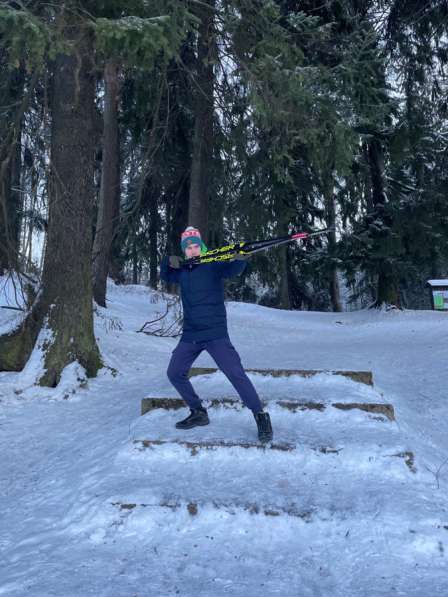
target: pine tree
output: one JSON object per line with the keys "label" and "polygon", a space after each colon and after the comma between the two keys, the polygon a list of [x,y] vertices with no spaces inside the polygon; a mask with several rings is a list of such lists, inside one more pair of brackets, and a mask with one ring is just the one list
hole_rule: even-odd
{"label": "pine tree", "polygon": [[103,8],[95,3],[72,0],[57,9],[51,5],[36,3],[32,6],[36,13],[16,7],[0,12],[3,26],[12,19],[21,26],[21,37],[19,45],[14,37],[6,39],[9,58],[13,61],[17,46],[27,47],[27,31],[31,26],[38,50],[29,61],[31,65],[39,58],[36,68],[42,66],[47,58],[53,61],[53,82],[51,102],[52,125],[51,130],[51,169],[48,228],[41,287],[29,311],[18,328],[0,338],[0,365],[2,369],[21,370],[33,349],[37,336],[41,332],[45,371],[39,381],[43,385],[56,386],[65,365],[76,360],[85,368],[88,376],[93,376],[102,364],[93,331],[91,267],[92,249],[92,224],[94,189],[94,115],[95,79],[94,48],[105,53],[112,47],[117,51],[124,43],[128,59],[145,60],[149,55],[153,59],[163,45],[169,46],[172,39],[181,40],[184,29],[182,19],[180,25],[173,27],[167,18],[143,20],[133,16],[118,22],[99,17],[96,10]]}

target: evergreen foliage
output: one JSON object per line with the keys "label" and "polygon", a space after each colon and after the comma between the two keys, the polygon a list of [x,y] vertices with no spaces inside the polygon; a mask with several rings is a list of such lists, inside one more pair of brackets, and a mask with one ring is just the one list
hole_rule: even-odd
{"label": "evergreen foliage", "polygon": [[[391,303],[407,307],[429,307],[424,286],[427,277],[448,277],[447,83],[447,2],[440,0],[425,2],[339,0],[295,2],[291,0],[222,0],[213,7],[213,49],[208,59],[213,64],[214,92],[213,148],[210,168],[209,247],[230,241],[259,239],[330,225],[336,226],[336,234],[254,256],[244,277],[229,284],[229,296],[287,308],[334,309],[334,280],[345,281],[355,305]],[[74,0],[67,3],[94,35],[97,86],[96,179],[100,179],[101,155],[102,68],[112,58],[120,64],[120,103],[119,116],[121,179],[121,202],[113,248],[117,280],[139,282],[154,280],[155,265],[166,252],[179,253],[178,237],[187,220],[199,70],[197,56],[199,1],[123,0],[102,1]],[[23,202],[17,205],[24,254],[29,252],[28,229],[45,232],[48,173],[48,141],[52,125],[48,110],[55,55],[74,50],[61,34],[58,5],[35,0],[27,3],[5,2],[0,9],[0,70],[14,76],[21,72],[23,87],[13,87],[11,77],[1,76],[2,156],[9,156],[17,139],[20,145],[20,185]],[[21,123],[12,134],[11,119]],[[11,173],[2,173],[10,188]],[[24,268],[30,260],[18,259]]]}

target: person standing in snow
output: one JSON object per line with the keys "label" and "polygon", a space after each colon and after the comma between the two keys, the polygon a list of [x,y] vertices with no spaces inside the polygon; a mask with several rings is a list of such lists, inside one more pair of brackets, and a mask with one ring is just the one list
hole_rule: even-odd
{"label": "person standing in snow", "polygon": [[[167,376],[190,409],[190,415],[175,424],[177,429],[186,429],[209,424],[208,414],[187,376],[191,365],[203,350],[207,351],[235,388],[243,402],[253,413],[257,426],[259,439],[264,442],[271,441],[273,436],[269,413],[263,411],[263,407],[256,391],[244,370],[240,357],[229,338],[224,300],[224,279],[241,274],[246,266],[246,256],[236,255],[233,261],[183,265],[180,256],[163,257],[160,274],[161,279],[168,283],[180,284],[184,318],[182,336],[172,355],[167,371]],[[188,226],[181,236],[181,247],[186,259],[199,256],[207,250],[201,238],[200,230]]]}

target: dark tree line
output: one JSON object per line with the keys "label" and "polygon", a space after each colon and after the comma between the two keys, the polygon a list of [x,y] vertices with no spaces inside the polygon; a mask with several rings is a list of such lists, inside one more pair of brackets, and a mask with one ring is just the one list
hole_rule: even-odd
{"label": "dark tree line", "polygon": [[22,370],[39,338],[46,355],[42,384],[57,385],[63,366],[77,359],[91,376],[103,365],[93,332],[92,296],[98,305],[107,306],[107,281],[158,284],[158,265],[163,253],[179,253],[179,234],[186,225],[199,226],[209,247],[231,240],[250,240],[326,226],[333,231],[305,246],[293,245],[253,257],[248,274],[229,287],[230,296],[284,308],[342,310],[341,283],[360,305],[422,307],[426,278],[448,276],[448,190],[447,1],[371,0],[265,0],[107,1],[71,0],[61,3],[24,0],[0,3],[0,268],[4,275],[15,271],[26,287],[27,310],[19,327],[0,339],[0,369]]}

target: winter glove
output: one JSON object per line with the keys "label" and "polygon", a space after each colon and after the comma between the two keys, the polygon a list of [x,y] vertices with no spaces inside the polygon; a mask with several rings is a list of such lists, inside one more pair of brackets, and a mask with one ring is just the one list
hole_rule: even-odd
{"label": "winter glove", "polygon": [[251,255],[247,254],[236,253],[234,258],[235,260],[239,260],[243,261],[247,260],[250,256]]}
{"label": "winter glove", "polygon": [[169,266],[172,268],[176,269],[180,269],[181,267],[181,258],[177,256],[170,256],[169,259]]}

